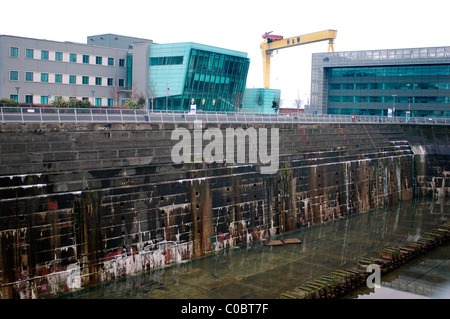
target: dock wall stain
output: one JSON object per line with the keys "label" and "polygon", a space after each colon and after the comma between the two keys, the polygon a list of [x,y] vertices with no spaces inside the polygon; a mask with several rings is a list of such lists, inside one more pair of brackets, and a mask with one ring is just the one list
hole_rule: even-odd
{"label": "dock wall stain", "polygon": [[[153,123],[118,124],[84,123],[3,123],[0,130],[0,298],[37,298],[61,293],[91,284],[161,267],[305,227],[352,215],[417,196],[449,197],[449,159],[448,127],[424,126],[338,124],[254,124],[255,128],[279,128],[279,168],[276,174],[260,174],[259,164],[190,163],[173,164],[170,150],[177,141],[171,140],[171,132],[179,126],[193,130],[193,124]],[[222,130],[241,127],[239,123],[203,124],[203,128],[216,127]]]}

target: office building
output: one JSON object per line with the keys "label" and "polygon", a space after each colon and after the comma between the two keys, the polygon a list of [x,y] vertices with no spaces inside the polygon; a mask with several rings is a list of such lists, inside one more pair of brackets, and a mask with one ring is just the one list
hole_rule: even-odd
{"label": "office building", "polygon": [[194,43],[156,44],[151,40],[111,34],[87,36],[87,44],[43,40],[4,35],[0,36],[0,98],[16,99],[19,103],[49,104],[59,97],[66,99],[75,98],[90,101],[92,105],[99,106],[123,105],[126,100],[144,98],[149,109],[160,110],[189,110],[194,104],[198,110],[211,111],[237,111],[242,107],[247,75],[250,62],[246,53]]}
{"label": "office building", "polygon": [[[129,66],[131,51],[127,49],[83,44],[70,42],[61,42],[4,35],[0,35],[0,98],[11,98],[21,103],[32,104],[30,103],[47,105],[59,97],[65,99],[76,98],[82,100],[89,100],[94,106],[109,106],[121,104],[130,94],[128,83]],[[135,41],[127,37],[128,47]],[[115,36],[119,41],[121,36]]]}
{"label": "office building", "polygon": [[250,61],[245,53],[191,42],[183,43],[143,45],[134,48],[133,71],[133,83],[137,92],[145,97],[150,102],[149,107],[155,110],[189,110],[193,106],[199,111],[224,111],[231,112],[238,111],[242,106],[248,71]]}
{"label": "office building", "polygon": [[317,53],[312,55],[311,96],[311,106],[304,111],[308,114],[347,114],[411,116],[450,116],[450,47],[433,47],[429,48],[419,48],[340,52],[328,53]]}

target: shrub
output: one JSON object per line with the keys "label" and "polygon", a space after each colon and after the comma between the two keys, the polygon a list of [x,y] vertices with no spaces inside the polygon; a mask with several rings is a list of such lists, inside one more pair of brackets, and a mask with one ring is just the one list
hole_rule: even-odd
{"label": "shrub", "polygon": [[19,104],[16,100],[12,99],[2,98],[4,99],[0,99],[0,105],[3,106],[10,106],[15,107],[19,106]]}
{"label": "shrub", "polygon": [[67,101],[62,98],[58,97],[51,103],[52,106],[60,108],[65,108],[69,107],[69,101]]}
{"label": "shrub", "polygon": [[70,99],[68,102],[68,107],[73,108],[90,108],[91,106],[91,104],[89,100],[82,100],[74,99]]}
{"label": "shrub", "polygon": [[140,105],[139,106],[138,102],[137,102],[133,100],[130,99],[125,102],[125,107],[128,109],[138,109],[144,107]]}
{"label": "shrub", "polygon": [[145,105],[146,101],[144,97],[142,96],[140,96],[137,101],[138,106],[141,108],[143,108]]}

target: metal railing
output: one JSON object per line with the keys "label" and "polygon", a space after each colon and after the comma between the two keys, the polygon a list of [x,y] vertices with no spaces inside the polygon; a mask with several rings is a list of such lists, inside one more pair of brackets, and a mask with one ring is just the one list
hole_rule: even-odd
{"label": "metal railing", "polygon": [[450,125],[450,118],[436,117],[394,117],[380,116],[348,115],[333,115],[329,114],[321,115],[308,115],[286,114],[271,115],[265,114],[239,113],[209,112],[200,112],[194,113],[179,111],[170,111],[166,112],[162,111],[151,112],[141,109],[73,108],[50,108],[28,107],[0,107],[0,114],[2,123],[11,122],[37,122],[76,123],[80,122],[103,123],[129,123],[152,122],[192,122],[198,120],[207,122],[224,123],[315,123],[349,123],[362,124],[366,123],[379,124],[419,124],[442,125]]}

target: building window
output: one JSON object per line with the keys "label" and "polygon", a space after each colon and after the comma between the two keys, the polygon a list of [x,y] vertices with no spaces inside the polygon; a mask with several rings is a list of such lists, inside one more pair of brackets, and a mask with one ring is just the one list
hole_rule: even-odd
{"label": "building window", "polygon": [[62,83],[62,74],[55,74],[55,83]]}
{"label": "building window", "polygon": [[33,102],[33,95],[25,95],[25,103],[32,104]]}
{"label": "building window", "polygon": [[48,73],[41,73],[41,82],[48,82]]}
{"label": "building window", "polygon": [[32,49],[26,49],[26,58],[33,59],[34,57],[34,50]]}
{"label": "building window", "polygon": [[119,59],[119,65],[120,67],[124,67],[125,65],[125,59]]}
{"label": "building window", "polygon": [[107,81],[107,85],[109,86],[113,86],[114,84],[114,79],[112,78],[108,78]]}
{"label": "building window", "polygon": [[76,76],[74,75],[69,75],[69,83],[72,84],[76,84]]}
{"label": "building window", "polygon": [[113,103],[113,99],[112,98],[108,98],[107,101],[107,106],[113,106],[114,104]]}
{"label": "building window", "polygon": [[82,59],[83,63],[89,64],[89,55],[83,55],[83,61]]}
{"label": "building window", "polygon": [[98,65],[102,65],[102,57],[100,56],[96,56],[96,64]]}
{"label": "building window", "polygon": [[29,81],[32,82],[33,80],[33,76],[34,76],[33,72],[25,72],[25,81]]}
{"label": "building window", "polygon": [[19,53],[19,49],[16,47],[10,47],[10,56],[13,57],[18,57]]}
{"label": "building window", "polygon": [[18,103],[18,95],[14,94],[10,94],[10,99],[13,100],[17,101]]}
{"label": "building window", "polygon": [[97,106],[101,106],[102,104],[102,98],[95,98],[95,105]]}
{"label": "building window", "polygon": [[77,62],[77,54],[75,54],[71,53],[70,56],[70,57],[69,61],[72,62]]}
{"label": "building window", "polygon": [[175,56],[171,57],[158,57],[150,58],[150,66],[165,65],[178,65],[183,64],[183,56]]}
{"label": "building window", "polygon": [[119,79],[118,85],[119,87],[123,87],[124,85],[124,79]]}
{"label": "building window", "polygon": [[63,61],[63,53],[61,52],[55,52],[55,60],[58,61]]}
{"label": "building window", "polygon": [[89,83],[89,77],[87,76],[83,76],[82,79],[82,84],[84,84],[88,85]]}
{"label": "building window", "polygon": [[48,104],[48,96],[41,96],[41,104]]}
{"label": "building window", "polygon": [[44,60],[48,60],[49,58],[49,51],[42,50],[41,53],[41,59]]}
{"label": "building window", "polygon": [[18,76],[18,71],[10,71],[10,75],[9,79],[13,81],[18,81],[19,77]]}
{"label": "building window", "polygon": [[100,77],[96,77],[95,80],[95,84],[98,85],[102,85],[102,78]]}
{"label": "building window", "polygon": [[109,57],[108,60],[108,66],[114,66],[114,58]]}

